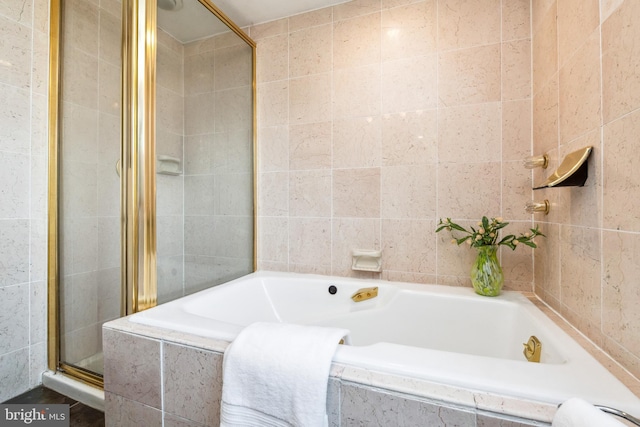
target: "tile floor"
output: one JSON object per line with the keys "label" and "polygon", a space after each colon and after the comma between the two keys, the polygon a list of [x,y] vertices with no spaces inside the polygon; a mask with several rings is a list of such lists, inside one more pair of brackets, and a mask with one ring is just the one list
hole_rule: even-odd
{"label": "tile floor", "polygon": [[10,404],[27,403],[38,404],[42,403],[61,404],[70,404],[70,427],[105,427],[104,413],[74,400],[50,389],[41,386],[2,403]]}

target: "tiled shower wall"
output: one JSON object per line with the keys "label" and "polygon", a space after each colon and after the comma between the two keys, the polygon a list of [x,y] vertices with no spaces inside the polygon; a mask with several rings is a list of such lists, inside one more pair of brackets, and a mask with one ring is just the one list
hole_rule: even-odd
{"label": "tiled shower wall", "polygon": [[[368,277],[372,273],[356,274],[350,269],[352,249],[382,249],[383,279],[470,286],[469,271],[474,252],[468,248],[451,246],[449,236],[434,233],[439,217],[450,217],[473,225],[483,216],[501,216],[513,223],[509,230],[516,233],[531,227],[531,215],[524,213],[525,202],[531,198],[531,173],[520,164],[531,153],[531,58],[529,0],[354,0],[344,4],[252,27],[249,34],[257,42],[259,162],[259,267],[265,269]],[[529,248],[501,251],[507,288],[533,290],[533,254]]]}
{"label": "tiled shower wall", "polygon": [[0,403],[40,383],[40,375],[46,368],[46,244],[47,192],[47,111],[48,65],[48,0],[0,0],[0,116]]}
{"label": "tiled shower wall", "polygon": [[184,204],[185,292],[189,294],[249,273],[253,268],[253,238],[252,107],[252,49],[234,33],[229,32],[184,44],[185,82],[185,199]]}
{"label": "tiled shower wall", "polygon": [[178,175],[157,174],[158,250],[158,273],[159,303],[165,302],[247,274],[253,267],[252,203],[253,181],[252,166],[251,49],[233,33],[226,33],[195,41],[182,43],[160,29],[158,50],[157,155],[166,155],[180,159],[182,172]]}
{"label": "tiled shower wall", "polygon": [[[549,216],[541,219],[548,238],[544,249],[535,253],[536,293],[636,376],[640,376],[640,314],[638,310],[640,265],[640,175],[636,164],[640,161],[637,137],[640,133],[640,11],[640,3],[633,0],[539,0],[533,2],[533,117],[534,153],[549,152],[555,167],[565,154],[585,146],[593,146],[594,150],[589,161],[589,177],[584,188],[562,188],[545,190],[535,196],[548,199],[554,204]],[[543,179],[539,173],[533,179]]]}
{"label": "tiled shower wall", "polygon": [[[184,296],[184,174],[176,175],[156,174],[157,218],[157,268],[158,302],[162,303]],[[184,134],[184,46],[165,31],[158,29],[156,105],[157,120],[156,125],[156,156],[169,156],[180,160],[180,168],[183,168]]]}

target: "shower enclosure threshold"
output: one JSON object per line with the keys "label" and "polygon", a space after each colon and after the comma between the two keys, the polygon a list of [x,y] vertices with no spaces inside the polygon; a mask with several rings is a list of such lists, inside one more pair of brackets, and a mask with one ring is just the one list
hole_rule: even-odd
{"label": "shower enclosure threshold", "polygon": [[42,383],[44,386],[93,408],[104,412],[104,391],[95,387],[86,384],[80,381],[71,378],[61,373],[50,371],[43,372]]}
{"label": "shower enclosure threshold", "polygon": [[90,371],[98,374],[103,375],[104,371],[104,365],[103,361],[104,359],[103,354],[104,353],[100,352],[93,355],[82,360],[75,364],[76,366]]}

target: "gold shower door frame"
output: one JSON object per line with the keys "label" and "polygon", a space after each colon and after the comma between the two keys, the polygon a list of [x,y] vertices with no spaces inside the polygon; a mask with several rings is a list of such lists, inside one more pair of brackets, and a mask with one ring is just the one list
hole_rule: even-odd
{"label": "gold shower door frame", "polygon": [[156,41],[156,0],[123,0],[122,88],[122,132],[121,175],[121,204],[122,222],[121,227],[122,279],[124,300],[122,310],[123,314],[131,314],[155,306],[157,302],[156,257],[155,153]]}
{"label": "gold shower door frame", "polygon": [[[122,108],[121,123],[122,137],[120,166],[121,200],[121,315],[128,315],[157,305],[156,240],[155,107],[156,101],[156,86],[157,0],[122,0]],[[60,360],[59,220],[60,90],[61,9],[63,0],[51,0],[50,12],[49,127],[48,265],[48,366],[50,370],[62,372],[91,385],[103,388],[103,377],[69,365]],[[252,68],[253,174],[254,178],[253,191],[254,219],[253,269],[257,268],[257,222],[255,207],[257,202],[256,173],[256,43],[209,0],[197,0],[252,48]]]}

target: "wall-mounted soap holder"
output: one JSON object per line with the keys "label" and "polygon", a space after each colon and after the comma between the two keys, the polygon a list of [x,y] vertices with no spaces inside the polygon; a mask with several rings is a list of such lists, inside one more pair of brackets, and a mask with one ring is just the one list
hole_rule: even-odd
{"label": "wall-mounted soap holder", "polygon": [[541,185],[533,188],[534,190],[553,187],[576,186],[583,186],[587,179],[588,165],[587,161],[592,151],[592,147],[590,146],[573,152],[566,155],[562,162],[556,171]]}
{"label": "wall-mounted soap holder", "polygon": [[352,270],[363,271],[377,272],[381,272],[382,268],[381,257],[381,250],[364,250],[354,249],[352,255]]}
{"label": "wall-mounted soap holder", "polygon": [[156,172],[159,174],[179,176],[182,172],[181,167],[181,160],[178,158],[166,155],[158,155],[157,158]]}

